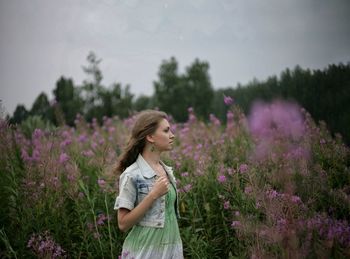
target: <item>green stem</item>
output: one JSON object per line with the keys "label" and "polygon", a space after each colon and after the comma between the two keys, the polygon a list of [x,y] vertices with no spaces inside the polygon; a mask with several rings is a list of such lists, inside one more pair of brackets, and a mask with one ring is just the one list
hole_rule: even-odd
{"label": "green stem", "polygon": [[108,231],[109,235],[110,247],[111,254],[111,258],[114,258],[113,250],[112,239],[110,224],[110,220],[108,207],[107,203],[106,194],[105,192],[104,198],[105,204],[107,215]]}
{"label": "green stem", "polygon": [[103,251],[100,237],[100,233],[99,233],[97,225],[96,216],[94,210],[94,205],[90,198],[89,191],[85,188],[84,183],[80,180],[79,179],[79,184],[80,186],[83,190],[88,200],[90,206],[91,212],[93,216],[95,229],[96,231],[99,244],[100,250],[101,250],[102,258],[104,258],[103,255]]}

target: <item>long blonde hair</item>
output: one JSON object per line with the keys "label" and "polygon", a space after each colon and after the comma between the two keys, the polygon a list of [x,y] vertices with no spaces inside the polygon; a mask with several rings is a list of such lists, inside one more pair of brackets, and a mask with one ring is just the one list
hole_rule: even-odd
{"label": "long blonde hair", "polygon": [[132,129],[131,136],[128,142],[126,147],[122,153],[119,157],[114,170],[114,174],[118,176],[129,166],[137,160],[138,154],[142,152],[146,144],[146,136],[151,134],[155,132],[159,124],[162,119],[167,119],[167,114],[161,111],[151,110],[146,110],[139,113]]}

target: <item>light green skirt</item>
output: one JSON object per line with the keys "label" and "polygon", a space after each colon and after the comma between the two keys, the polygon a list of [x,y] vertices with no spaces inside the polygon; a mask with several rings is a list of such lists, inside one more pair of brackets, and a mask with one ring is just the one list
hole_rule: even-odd
{"label": "light green skirt", "polygon": [[170,184],[171,188],[166,195],[166,202],[165,223],[163,228],[158,228],[135,225],[129,233],[124,241],[121,258],[145,259],[150,258],[154,259],[157,258],[168,259],[173,258],[179,259],[183,258],[183,252],[182,241],[180,235],[174,206],[176,198],[176,192],[174,187]]}

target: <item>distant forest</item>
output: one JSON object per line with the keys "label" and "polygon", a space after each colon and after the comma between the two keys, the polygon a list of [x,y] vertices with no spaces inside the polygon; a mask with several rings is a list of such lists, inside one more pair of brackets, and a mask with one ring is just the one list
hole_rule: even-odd
{"label": "distant forest", "polygon": [[6,116],[11,124],[28,124],[45,125],[51,127],[67,124],[73,127],[75,118],[78,113],[90,122],[95,117],[99,123],[106,117],[117,116],[122,119],[128,117],[137,111],[149,108],[158,108],[168,113],[178,122],[185,122],[188,118],[187,108],[192,107],[199,118],[205,121],[209,120],[209,115],[213,114],[225,123],[227,108],[223,101],[223,96],[231,96],[247,115],[252,104],[256,100],[268,101],[276,98],[280,98],[296,102],[306,109],[316,122],[321,121],[325,122],[333,134],[340,133],[346,143],[350,145],[350,62],[346,64],[333,64],[322,70],[316,70],[304,69],[297,65],[294,69],[287,68],[278,76],[272,76],[262,81],[256,79],[245,85],[239,84],[235,87],[215,89],[212,85],[209,73],[209,63],[197,59],[185,69],[183,74],[179,73],[177,60],[173,57],[162,62],[159,68],[157,80],[153,82],[154,92],[152,96],[141,95],[136,98],[130,90],[130,86],[119,83],[114,83],[107,87],[101,84],[103,76],[99,66],[102,59],[98,59],[94,53],[90,52],[87,58],[87,66],[82,67],[88,78],[80,85],[75,85],[72,79],[63,77],[59,78],[53,91],[54,100],[50,100],[46,94],[42,93],[38,96],[29,110],[23,105],[17,105],[12,117]]}

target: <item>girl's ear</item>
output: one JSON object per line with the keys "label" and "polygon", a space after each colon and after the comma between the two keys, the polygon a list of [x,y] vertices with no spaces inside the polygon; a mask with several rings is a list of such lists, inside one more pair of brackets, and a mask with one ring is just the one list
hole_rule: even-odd
{"label": "girl's ear", "polygon": [[153,135],[147,135],[146,138],[147,141],[151,143],[154,143]]}

